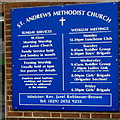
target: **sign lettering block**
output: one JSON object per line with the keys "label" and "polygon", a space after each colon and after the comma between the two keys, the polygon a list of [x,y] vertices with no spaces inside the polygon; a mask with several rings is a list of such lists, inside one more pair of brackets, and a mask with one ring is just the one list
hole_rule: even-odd
{"label": "sign lettering block", "polygon": [[43,7],[29,8],[13,9],[11,10],[12,28],[12,64],[13,98],[13,109],[36,110],[71,110],[94,111],[118,111],[118,2],[113,2],[111,3],[85,4],[81,5],[73,5],[55,6]]}

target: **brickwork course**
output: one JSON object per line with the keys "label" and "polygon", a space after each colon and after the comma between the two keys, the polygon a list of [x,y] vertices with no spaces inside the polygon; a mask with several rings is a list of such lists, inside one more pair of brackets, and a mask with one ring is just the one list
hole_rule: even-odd
{"label": "brickwork course", "polygon": [[[27,111],[13,110],[12,107],[12,75],[11,52],[11,25],[10,10],[13,8],[21,8],[30,7],[47,6],[65,5],[68,4],[84,4],[89,2],[80,3],[82,2],[77,3],[75,2],[16,2],[11,3],[7,2],[9,3],[3,3],[3,9],[5,22],[4,27],[4,36],[5,44],[4,42],[5,56],[5,97],[5,102],[6,106],[5,107],[7,120],[104,120],[111,119],[120,120],[120,112],[83,112],[71,111],[73,112],[67,111]],[[120,9],[120,5],[119,3],[119,7]],[[119,38],[120,40],[120,35]],[[120,12],[119,13],[120,15]],[[119,30],[120,32],[120,29]]]}

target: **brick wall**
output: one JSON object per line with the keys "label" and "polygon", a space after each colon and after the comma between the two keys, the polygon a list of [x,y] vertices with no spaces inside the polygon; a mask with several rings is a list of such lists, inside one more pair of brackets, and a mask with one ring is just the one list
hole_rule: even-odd
{"label": "brick wall", "polygon": [[[30,7],[40,6],[55,5],[72,4],[82,4],[80,3],[74,3],[58,2],[60,3],[54,2],[26,2],[22,3],[23,2],[19,3],[4,3],[4,9],[5,25],[4,29],[5,41],[5,91],[6,99],[5,97],[6,110],[6,114],[7,120],[26,120],[28,117],[28,120],[82,120],[80,119],[85,120],[89,119],[93,120],[93,118],[99,120],[100,118],[103,120],[107,119],[108,118],[112,118],[116,120],[118,119],[120,120],[120,112],[80,112],[58,111],[23,111],[13,110],[12,107],[12,83],[11,58],[11,36],[10,13],[10,9],[13,8]],[[120,12],[119,13],[120,15]]]}

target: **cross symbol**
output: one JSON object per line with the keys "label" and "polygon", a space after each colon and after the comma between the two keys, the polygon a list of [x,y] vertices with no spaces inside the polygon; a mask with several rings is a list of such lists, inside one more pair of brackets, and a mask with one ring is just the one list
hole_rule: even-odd
{"label": "cross symbol", "polygon": [[64,22],[65,21],[67,20],[62,17],[59,21],[60,21],[62,26],[63,26]]}

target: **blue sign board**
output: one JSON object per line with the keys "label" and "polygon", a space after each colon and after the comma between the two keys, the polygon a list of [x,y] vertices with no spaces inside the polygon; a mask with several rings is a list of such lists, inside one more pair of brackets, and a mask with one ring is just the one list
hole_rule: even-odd
{"label": "blue sign board", "polygon": [[74,5],[54,6],[42,7],[30,8],[12,9],[11,12],[12,38],[12,73],[13,95],[13,109],[30,110],[71,110],[94,111],[118,111],[118,2],[113,2],[111,3],[105,3]]}

